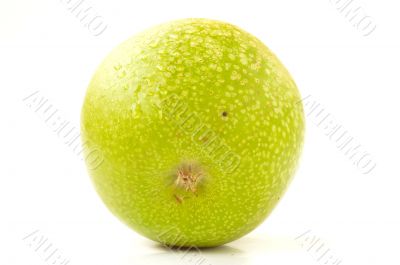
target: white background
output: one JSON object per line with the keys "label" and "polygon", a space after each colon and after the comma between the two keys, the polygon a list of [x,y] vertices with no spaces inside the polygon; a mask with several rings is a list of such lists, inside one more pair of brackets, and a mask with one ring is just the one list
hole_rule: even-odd
{"label": "white background", "polygon": [[[400,6],[398,1],[381,1],[363,0],[355,1],[352,8],[358,7],[374,21],[377,29],[368,36],[354,26],[337,7],[335,1],[323,0],[238,1],[230,0],[177,1],[84,1],[85,5],[101,15],[107,30],[97,37],[69,10],[68,1],[42,0],[0,0],[0,107],[1,119],[0,142],[1,168],[0,191],[0,264],[52,264],[52,259],[46,260],[51,251],[36,250],[40,236],[72,264],[200,264],[284,264],[334,264],[335,258],[343,264],[400,264],[400,213],[399,134]],[[186,17],[203,17],[223,20],[237,25],[256,35],[274,51],[292,74],[303,96],[309,95],[368,152],[377,166],[368,174],[363,174],[324,132],[314,115],[308,115],[306,140],[300,167],[286,195],[271,215],[260,227],[241,239],[221,247],[202,251],[197,258],[163,248],[130,230],[109,213],[94,191],[83,162],[46,123],[46,117],[30,108],[23,99],[37,90],[65,120],[78,127],[80,110],[87,85],[98,64],[113,47],[130,36],[158,23]],[[319,251],[309,243],[314,240],[323,245]],[[325,257],[317,260],[323,253],[321,249],[330,251]],[[62,264],[60,259],[54,264]]]}

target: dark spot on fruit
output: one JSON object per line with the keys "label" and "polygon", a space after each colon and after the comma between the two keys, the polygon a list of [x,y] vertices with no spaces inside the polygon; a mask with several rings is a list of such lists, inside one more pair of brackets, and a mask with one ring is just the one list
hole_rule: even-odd
{"label": "dark spot on fruit", "polygon": [[229,114],[225,111],[223,111],[222,114],[223,117],[227,117],[228,115]]}
{"label": "dark spot on fruit", "polygon": [[209,138],[207,137],[203,137],[199,140],[202,141],[204,143],[206,143],[207,142]]}
{"label": "dark spot on fruit", "polygon": [[175,194],[174,193],[174,197],[179,204],[181,204],[183,200],[181,197]]}

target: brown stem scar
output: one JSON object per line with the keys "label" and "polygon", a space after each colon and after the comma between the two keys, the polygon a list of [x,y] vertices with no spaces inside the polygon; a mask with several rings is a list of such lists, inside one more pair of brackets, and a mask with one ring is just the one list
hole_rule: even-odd
{"label": "brown stem scar", "polygon": [[190,160],[180,162],[176,168],[175,168],[172,176],[173,180],[173,184],[172,195],[177,203],[181,204],[188,199],[194,198],[199,196],[199,191],[201,194],[202,186],[207,175],[204,170],[202,166],[199,162]]}
{"label": "brown stem scar", "polygon": [[190,191],[194,193],[197,191],[196,187],[201,176],[201,172],[193,172],[191,165],[187,168],[179,169],[177,173],[176,184],[178,186],[182,186],[186,191]]}

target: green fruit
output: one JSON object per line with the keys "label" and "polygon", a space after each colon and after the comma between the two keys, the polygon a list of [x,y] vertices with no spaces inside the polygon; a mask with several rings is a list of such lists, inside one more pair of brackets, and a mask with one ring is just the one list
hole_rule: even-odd
{"label": "green fruit", "polygon": [[237,27],[226,23],[204,19],[186,19],[168,23],[155,27],[129,39],[112,51],[99,67],[88,88],[82,111],[82,136],[88,149],[96,148],[102,152],[104,159],[100,165],[89,171],[96,189],[104,202],[113,213],[129,226],[148,238],[169,245],[206,247],[220,245],[239,238],[257,227],[272,210],[286,189],[296,167],[302,146],[304,130],[304,119],[301,99],[295,84],[285,68],[263,43],[253,36]]}

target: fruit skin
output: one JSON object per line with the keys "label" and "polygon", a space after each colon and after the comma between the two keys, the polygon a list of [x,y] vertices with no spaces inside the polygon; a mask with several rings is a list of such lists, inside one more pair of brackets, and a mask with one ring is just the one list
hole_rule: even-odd
{"label": "fruit skin", "polygon": [[286,69],[261,41],[236,26],[222,22],[205,19],[185,19],[159,25],[129,39],[113,50],[100,65],[89,85],[82,110],[81,121],[82,137],[88,149],[99,148],[105,160],[97,167],[89,171],[97,191],[108,208],[126,224],[144,236],[167,245],[206,247],[217,246],[241,237],[255,228],[267,217],[285,191],[294,173],[302,147],[304,132],[304,117],[301,99],[295,84]]}

